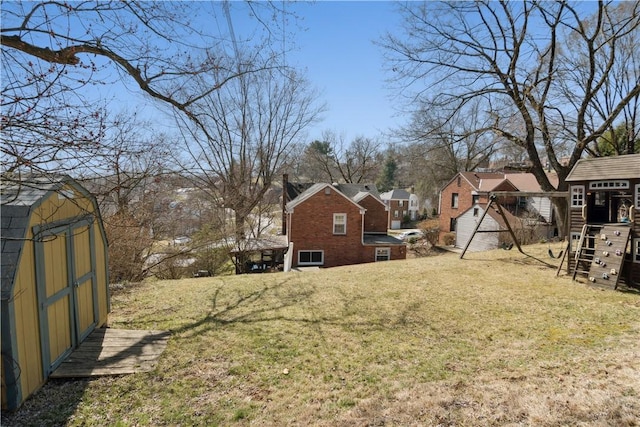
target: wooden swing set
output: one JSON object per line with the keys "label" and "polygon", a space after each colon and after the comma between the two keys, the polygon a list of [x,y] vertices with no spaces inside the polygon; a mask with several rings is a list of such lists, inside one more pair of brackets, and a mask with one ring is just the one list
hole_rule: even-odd
{"label": "wooden swing set", "polygon": [[[520,253],[527,255],[523,250],[501,206],[496,200],[500,197],[537,197],[560,198],[568,199],[570,193],[566,192],[532,192],[510,191],[497,191],[495,192],[490,192],[489,202],[460,256],[460,259],[462,259],[472,242],[477,233],[501,233],[506,232],[510,233],[512,240]],[[506,229],[496,230],[480,230],[483,220],[494,204],[496,210],[505,223]],[[563,252],[562,250],[558,256],[563,256],[560,265],[563,263],[569,248],[568,246]],[[549,248],[550,256],[555,259],[550,249]]]}

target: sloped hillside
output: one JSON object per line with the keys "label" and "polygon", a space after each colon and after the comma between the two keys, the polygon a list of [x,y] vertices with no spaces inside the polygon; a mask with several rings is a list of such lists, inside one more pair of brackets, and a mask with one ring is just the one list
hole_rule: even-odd
{"label": "sloped hillside", "polygon": [[546,255],[547,245],[525,247],[531,258],[512,250],[469,254],[461,261],[456,254],[337,268],[305,273],[285,273],[148,282],[113,295],[112,328],[172,330],[172,337],[154,372],[87,381],[51,382],[19,412],[3,419],[2,425],[34,419],[57,425],[300,425],[338,426],[367,425],[636,425],[640,416],[640,295],[628,292],[605,291],[574,283],[567,277],[555,278],[555,261]]}

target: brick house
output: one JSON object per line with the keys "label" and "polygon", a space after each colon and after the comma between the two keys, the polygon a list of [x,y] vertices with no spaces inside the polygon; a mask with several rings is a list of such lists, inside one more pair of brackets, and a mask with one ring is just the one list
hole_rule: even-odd
{"label": "brick house", "polygon": [[440,241],[442,241],[444,235],[455,232],[457,218],[476,204],[485,204],[489,202],[489,193],[492,191],[517,191],[517,189],[510,181],[505,178],[503,173],[493,172],[459,172],[440,190],[439,205],[438,211],[439,215]]}
{"label": "brick house", "polygon": [[388,208],[388,229],[400,229],[405,217],[407,217],[411,220],[415,220],[418,215],[418,201],[417,196],[403,189],[394,189],[387,192],[380,194],[380,198],[384,201]]}
{"label": "brick house", "polygon": [[[379,196],[375,185],[317,183],[307,187],[285,205],[285,229],[289,250],[287,254],[292,267],[316,266],[329,267],[406,258],[406,245],[401,241],[387,234],[387,208]],[[297,184],[287,184],[285,194],[289,197],[293,194],[288,190]]]}
{"label": "brick house", "polygon": [[[459,173],[443,187],[440,193],[439,208],[440,240],[448,233],[457,233],[461,226],[465,228],[463,235],[470,234],[468,228],[473,229],[476,219],[471,215],[461,216],[472,208],[484,211],[483,207],[489,202],[490,192],[503,191],[538,192],[542,191],[534,175],[530,173],[504,171],[506,172],[463,172]],[[554,208],[549,197],[525,196],[502,198],[498,201],[504,209],[522,220],[527,224],[523,231],[531,239],[547,239],[557,236],[558,232],[555,224]],[[549,173],[548,178],[552,185],[557,185],[557,175]],[[455,236],[456,245],[460,245],[465,240]],[[459,220],[464,220],[466,224],[461,224]]]}

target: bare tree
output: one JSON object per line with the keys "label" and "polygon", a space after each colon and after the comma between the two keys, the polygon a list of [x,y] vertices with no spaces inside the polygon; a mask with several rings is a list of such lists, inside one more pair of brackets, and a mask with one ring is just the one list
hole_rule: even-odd
{"label": "bare tree", "polygon": [[350,143],[346,142],[344,136],[328,130],[323,132],[321,141],[314,141],[305,148],[300,161],[303,165],[300,172],[308,180],[322,182],[338,182],[351,183],[374,182],[381,169],[382,155],[379,149],[381,144],[374,139],[358,136]]}
{"label": "bare tree", "polygon": [[[323,107],[316,106],[316,97],[305,79],[292,71],[265,70],[259,73],[247,74],[194,103],[192,113],[189,117],[179,116],[183,132],[188,143],[186,148],[185,171],[199,188],[206,192],[211,201],[218,206],[233,210],[235,217],[235,240],[237,245],[242,245],[247,235],[247,220],[281,172],[289,154],[289,149],[302,138],[304,129],[315,121]],[[240,271],[245,266],[239,264]]]}
{"label": "bare tree", "polygon": [[[284,30],[277,27],[279,21],[267,19],[274,13],[284,13],[275,4],[245,3],[254,17],[257,29],[249,43],[264,53],[262,62],[255,60],[240,71],[226,52],[243,44],[228,34],[212,34],[210,30],[215,19],[225,19],[221,7],[228,3],[194,2],[136,2],[116,1],[42,2],[5,2],[2,6],[2,28],[0,32],[2,51],[2,169],[7,172],[21,168],[39,171],[66,170],[91,157],[102,147],[107,98],[96,96],[101,87],[111,87],[116,80],[131,83],[162,105],[169,106],[188,115],[193,104],[241,75],[280,66],[281,44],[276,39]],[[191,87],[190,82],[194,76],[208,77],[207,84]]]}
{"label": "bare tree", "polygon": [[[547,162],[557,172],[559,180],[558,190],[566,190],[565,178],[575,163],[589,147],[594,145],[602,134],[624,116],[625,108],[636,102],[640,89],[637,71],[630,72],[631,63],[620,53],[640,51],[637,46],[631,50],[640,25],[640,3],[631,3],[619,14],[614,3],[606,2],[591,3],[478,1],[471,3],[409,3],[402,9],[406,31],[402,36],[388,35],[382,43],[386,51],[388,62],[404,92],[414,100],[427,98],[432,107],[452,111],[473,100],[482,99],[489,107],[488,113],[493,116],[492,131],[497,135],[524,149],[533,166],[532,171],[544,191],[555,190],[544,171]],[[567,205],[555,198],[561,222],[566,216]],[[628,71],[617,74],[627,83],[615,82],[612,73],[617,66]],[[608,99],[608,105],[604,109],[604,99]]]}

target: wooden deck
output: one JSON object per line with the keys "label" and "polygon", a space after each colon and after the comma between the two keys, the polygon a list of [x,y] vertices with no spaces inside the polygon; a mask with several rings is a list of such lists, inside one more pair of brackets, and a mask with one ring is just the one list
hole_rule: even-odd
{"label": "wooden deck", "polygon": [[72,378],[111,375],[117,375],[148,371],[152,370],[157,360],[165,349],[170,336],[169,332],[161,331],[122,330],[120,329],[103,328],[97,329],[88,336],[50,376],[52,378]]}

